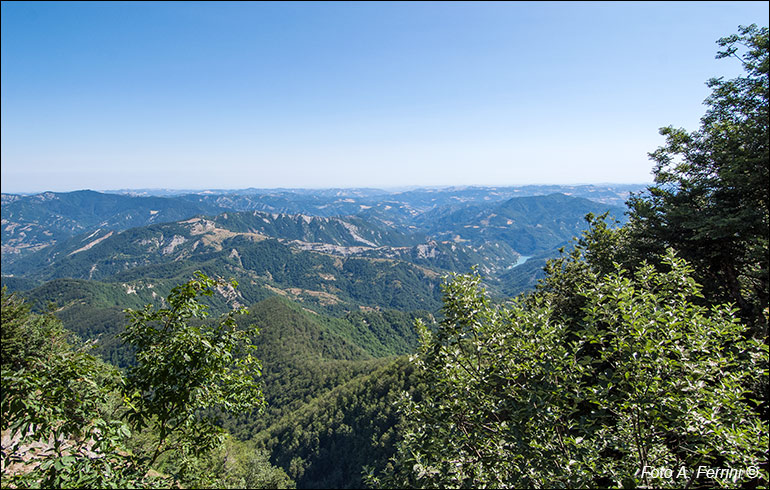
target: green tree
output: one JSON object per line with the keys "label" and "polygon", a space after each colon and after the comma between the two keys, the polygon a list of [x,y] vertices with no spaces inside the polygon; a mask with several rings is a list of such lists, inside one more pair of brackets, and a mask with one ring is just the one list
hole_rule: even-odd
{"label": "green tree", "polygon": [[754,335],[765,335],[768,323],[768,248],[769,227],[768,200],[769,176],[768,129],[768,28],[739,27],[739,33],[721,39],[717,42],[722,48],[716,58],[735,58],[742,64],[746,75],[733,79],[713,78],[707,82],[713,93],[705,101],[708,107],[698,131],[690,132],[668,126],[660,130],[667,143],[649,155],[657,164],[654,170],[656,184],[645,194],[631,199],[630,229],[639,255],[651,257],[671,246],[694,266],[697,280],[703,284],[705,293],[714,303],[731,302],[739,307],[741,316],[753,329]]}
{"label": "green tree", "polygon": [[[386,487],[607,487],[632,486],[680,487],[692,484],[734,486],[749,480],[690,478],[698,466],[741,468],[757,467],[767,460],[767,422],[759,416],[745,386],[758,377],[767,376],[767,345],[743,338],[745,327],[733,318],[734,310],[726,306],[707,308],[692,303],[701,294],[688,265],[670,252],[661,261],[663,272],[646,263],[632,272],[617,266],[605,275],[583,269],[584,279],[574,282],[583,301],[571,318],[554,308],[548,294],[505,305],[494,305],[481,288],[479,275],[459,275],[445,286],[444,319],[434,331],[420,324],[421,346],[414,360],[427,385],[420,400],[406,398],[403,403],[406,428],[391,469],[369,482]],[[688,478],[654,479],[644,467],[684,468]],[[758,483],[768,483],[765,467]]]}
{"label": "green tree", "polygon": [[67,341],[60,323],[51,315],[31,315],[29,305],[15,294],[8,294],[7,288],[2,287],[2,304],[0,308],[2,323],[2,337],[0,347],[2,351],[1,363],[3,367],[16,370],[29,366],[53,351],[58,350],[56,346]]}
{"label": "green tree", "polygon": [[[120,373],[84,351],[86,346],[77,346],[76,339],[63,328],[60,321],[51,314],[39,315],[31,313],[29,307],[16,295],[9,295],[2,289],[2,401],[0,405],[4,438],[7,431],[11,443],[2,447],[3,486],[57,488],[116,488],[152,484],[152,479],[144,480],[140,471],[125,452],[125,440],[130,434],[128,427],[115,413],[118,402],[116,395],[121,379]],[[22,457],[33,454],[35,463],[27,464]]]}
{"label": "green tree", "polygon": [[[198,272],[192,280],[173,289],[167,300],[168,308],[153,309],[150,305],[139,311],[127,310],[131,321],[122,337],[136,350],[136,365],[125,375],[73,345],[73,338],[53,315],[33,315],[21,299],[2,291],[2,429],[12,437],[11,445],[2,447],[3,483],[17,487],[72,488],[119,488],[181,485],[190,487],[255,484],[291,486],[292,482],[282,471],[271,466],[264,454],[240,448],[237,456],[219,464],[214,453],[234,447],[207,414],[215,410],[237,413],[261,408],[264,402],[257,380],[261,365],[252,355],[251,335],[257,331],[237,329],[233,311],[215,322],[204,322],[207,312],[199,297],[212,295],[222,284]],[[21,464],[23,472],[11,473],[13,464]],[[32,455],[31,463],[22,460]]]}
{"label": "green tree", "polygon": [[180,471],[184,473],[186,463],[212,450],[221,443],[224,431],[205,415],[215,409],[231,413],[241,413],[263,408],[264,400],[257,378],[260,374],[260,363],[252,354],[251,335],[258,333],[254,327],[251,332],[237,328],[235,315],[246,311],[238,310],[228,313],[214,323],[201,321],[208,316],[207,306],[198,301],[198,296],[211,296],[221,284],[197,271],[195,278],[173,289],[167,299],[168,307],[155,310],[150,304],[142,310],[126,310],[131,320],[121,338],[136,350],[136,364],[128,370],[124,392],[129,411],[128,418],[137,429],[152,425],[157,434],[157,442],[145,466],[150,469],[162,453],[173,450],[181,459]]}

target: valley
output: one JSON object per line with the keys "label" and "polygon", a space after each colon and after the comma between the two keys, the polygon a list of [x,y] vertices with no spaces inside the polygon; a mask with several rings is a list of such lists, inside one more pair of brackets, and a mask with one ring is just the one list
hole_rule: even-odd
{"label": "valley", "polygon": [[[216,315],[246,306],[250,313],[239,321],[242,329],[259,328],[253,339],[263,368],[262,383],[268,407],[261,416],[225,417],[219,422],[235,436],[270,452],[272,461],[301,487],[354,488],[362,486],[360,467],[368,464],[381,469],[394,450],[398,417],[392,406],[403,391],[419,392],[420,386],[404,356],[413,352],[419,341],[413,323],[419,318],[431,325],[441,315],[442,285],[448,275],[478,270],[487,288],[500,301],[531,290],[542,275],[542,267],[586,228],[585,215],[609,212],[615,219],[624,220],[623,199],[643,186],[414,189],[399,193],[371,190],[298,190],[149,195],[109,194],[86,191],[32,195],[2,195],[2,285],[22,295],[41,313],[51,304],[65,327],[93,346],[91,350],[116,367],[127,368],[134,361],[118,337],[126,323],[124,308],[139,308],[149,303],[161,306],[171,289],[200,271],[214,278],[237,280],[238,288],[223,288],[207,302]],[[344,468],[332,464],[343,457]]]}

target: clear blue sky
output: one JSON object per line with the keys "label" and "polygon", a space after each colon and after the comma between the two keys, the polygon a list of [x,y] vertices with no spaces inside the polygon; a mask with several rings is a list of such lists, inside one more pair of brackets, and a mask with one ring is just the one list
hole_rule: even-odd
{"label": "clear blue sky", "polygon": [[411,185],[514,185],[540,183],[650,182],[652,164],[646,155],[664,142],[657,129],[668,124],[697,130],[710,77],[741,74],[737,61],[715,59],[718,38],[737,32],[737,25],[768,25],[768,2],[611,2],[241,3],[129,3],[3,2],[1,38],[2,192],[127,188],[384,187]]}

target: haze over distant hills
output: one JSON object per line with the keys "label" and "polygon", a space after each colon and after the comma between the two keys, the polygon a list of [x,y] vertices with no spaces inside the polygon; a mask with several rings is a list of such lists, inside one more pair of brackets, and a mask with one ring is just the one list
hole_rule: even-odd
{"label": "haze over distant hills", "polygon": [[69,237],[102,229],[119,231],[133,227],[178,220],[198,215],[214,215],[229,211],[261,211],[286,214],[303,214],[313,216],[342,216],[357,215],[410,233],[422,230],[414,221],[428,222],[433,216],[457,210],[466,204],[500,202],[511,198],[559,193],[621,207],[630,192],[642,190],[644,185],[620,185],[604,186],[585,185],[579,186],[467,187],[419,188],[401,192],[392,192],[376,189],[249,189],[233,191],[202,191],[192,192],[165,190],[121,191],[115,194],[86,191],[63,193],[46,192],[32,195],[2,194],[2,254],[4,262],[15,260],[17,255],[40,249]]}
{"label": "haze over distant hills", "polygon": [[[360,465],[385,460],[393,452],[394,400],[413,385],[410,366],[402,359],[393,365],[393,358],[413,351],[418,341],[413,321],[440,316],[443,279],[453,273],[466,273],[476,266],[491,294],[502,300],[532,288],[542,273],[542,267],[587,226],[584,215],[608,212],[619,221],[624,217],[624,202],[630,192],[644,190],[643,184],[618,186],[554,186],[415,188],[397,192],[374,189],[259,189],[189,192],[157,190],[110,193],[87,191],[2,196],[2,284],[20,293],[39,311],[52,303],[64,325],[93,346],[93,352],[122,368],[132,360],[118,336],[127,321],[123,309],[162,304],[169,291],[199,270],[212,277],[237,280],[238,288],[221,287],[208,304],[216,314],[241,306],[250,308],[242,328],[254,322],[262,332],[255,340],[264,367],[263,382],[269,410],[262,416],[222,420],[232,433],[270,450],[274,463],[284,468],[302,487],[360,488]],[[309,427],[326,427],[311,446],[303,442]],[[345,465],[332,464],[343,446],[347,452]]]}
{"label": "haze over distant hills", "polygon": [[468,187],[418,188],[397,192],[374,189],[254,189],[188,193],[160,190],[113,194],[85,190],[66,193],[49,192],[32,195],[2,194],[2,245],[3,283],[14,289],[29,289],[49,281],[74,279],[126,284],[125,291],[141,291],[146,283],[181,280],[194,269],[207,269],[218,275],[231,274],[247,285],[239,292],[245,304],[279,292],[287,297],[329,307],[351,304],[368,307],[433,308],[438,305],[440,277],[452,272],[466,272],[476,265],[494,292],[510,296],[533,286],[546,259],[586,228],[585,214],[609,211],[615,218],[623,220],[623,202],[631,192],[643,190],[643,185],[578,186]]}
{"label": "haze over distant hills", "polygon": [[[291,257],[306,257],[312,262],[331,256],[374,263],[385,259],[397,262],[400,267],[428,267],[437,277],[450,272],[466,272],[475,264],[497,290],[510,295],[532,286],[544,261],[585,227],[584,214],[610,211],[618,219],[624,218],[622,204],[630,192],[642,190],[643,185],[584,186],[469,187],[419,188],[398,192],[370,189],[255,189],[185,193],[174,191],[143,191],[121,194],[82,191],[28,195],[2,194],[2,245],[3,283],[13,288],[28,288],[48,280],[68,278],[108,280],[114,276],[153,274],[153,268],[174,269],[177,274],[220,256],[238,262],[244,273],[250,268],[243,265],[253,251],[274,247],[292,251]],[[297,285],[268,281],[271,287],[283,289]],[[332,288],[313,283],[309,290],[322,292]],[[274,271],[268,271],[271,278],[282,276]]]}
{"label": "haze over distant hills", "polygon": [[[237,268],[237,276],[259,284],[250,300],[265,296],[256,290],[296,291],[289,297],[311,299],[315,303],[367,303],[359,296],[341,293],[342,269],[354,280],[349,270],[355,262],[379,269],[385,259],[423,279],[425,285],[403,294],[411,298],[407,303],[433,308],[438,302],[437,279],[449,272],[466,272],[476,265],[494,290],[510,296],[533,286],[546,259],[585,228],[584,215],[609,211],[615,218],[623,220],[623,202],[631,192],[644,190],[643,185],[583,186],[468,187],[420,188],[397,192],[374,189],[254,189],[189,193],[159,190],[112,194],[85,190],[66,193],[46,193],[28,195],[2,194],[2,245],[3,283],[14,289],[27,289],[54,279],[114,281],[156,276],[160,270],[169,279],[198,268]],[[286,266],[295,263],[311,264],[318,272],[286,275]],[[406,305],[397,293],[389,292],[389,306]],[[254,257],[271,257],[272,266],[254,263]],[[273,258],[285,255],[286,264],[278,264]],[[302,275],[302,285],[294,284]]]}

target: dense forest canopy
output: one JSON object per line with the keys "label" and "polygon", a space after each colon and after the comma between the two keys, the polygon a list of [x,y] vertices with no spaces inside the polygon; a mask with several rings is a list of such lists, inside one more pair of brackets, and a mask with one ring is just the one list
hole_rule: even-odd
{"label": "dense forest canopy", "polygon": [[[64,240],[47,251],[18,256],[13,265],[35,272],[29,281],[45,281],[36,293],[61,300],[68,306],[35,313],[20,295],[2,290],[2,484],[10,488],[300,488],[619,487],[768,487],[768,240],[770,235],[768,205],[768,28],[751,25],[719,41],[718,57],[737,60],[745,71],[739,78],[709,80],[711,92],[699,130],[662,128],[666,143],[653,152],[655,184],[629,199],[627,223],[588,211],[585,230],[559,257],[548,260],[536,288],[508,300],[500,297],[512,283],[484,282],[487,271],[503,282],[511,271],[498,265],[517,258],[529,243],[556,245],[577,218],[552,219],[548,227],[525,221],[545,202],[573,205],[566,196],[458,207],[451,203],[423,215],[423,230],[447,235],[429,246],[408,234],[410,209],[373,208],[355,218],[336,219],[249,213],[156,224],[126,231],[92,231],[90,246]],[[482,257],[487,265],[440,279],[441,267],[465,267]],[[76,323],[85,343],[65,328],[59,316]],[[189,201],[187,208],[210,209],[213,203]],[[102,326],[119,321],[122,327],[105,333]],[[220,278],[241,273],[241,284]],[[285,239],[267,238],[278,229]],[[104,255],[111,245],[119,255]]]}

